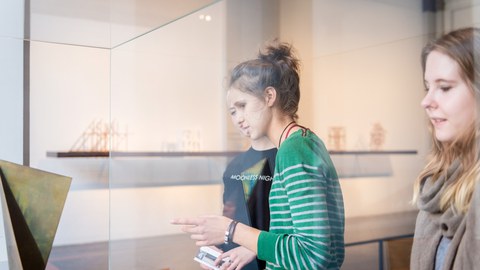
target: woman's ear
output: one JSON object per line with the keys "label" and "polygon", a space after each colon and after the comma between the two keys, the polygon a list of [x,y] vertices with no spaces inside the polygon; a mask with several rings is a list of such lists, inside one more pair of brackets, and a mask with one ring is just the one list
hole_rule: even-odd
{"label": "woman's ear", "polygon": [[276,93],[276,89],[270,86],[264,90],[266,104],[270,107],[273,107],[274,103],[275,104],[277,92]]}

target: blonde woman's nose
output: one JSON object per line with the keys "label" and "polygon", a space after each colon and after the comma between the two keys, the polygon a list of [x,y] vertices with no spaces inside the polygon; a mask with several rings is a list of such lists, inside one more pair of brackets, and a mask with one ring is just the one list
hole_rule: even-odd
{"label": "blonde woman's nose", "polygon": [[434,107],[435,107],[435,102],[432,91],[428,91],[426,95],[424,97],[421,102],[421,106],[425,109],[430,109]]}

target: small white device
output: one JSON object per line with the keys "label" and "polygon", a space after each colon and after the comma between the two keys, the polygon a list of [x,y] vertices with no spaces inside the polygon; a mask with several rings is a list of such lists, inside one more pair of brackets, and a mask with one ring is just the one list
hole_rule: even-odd
{"label": "small white device", "polygon": [[215,270],[219,270],[219,267],[225,262],[229,261],[229,258],[224,258],[220,264],[221,265],[215,266],[214,262],[220,254],[219,252],[209,247],[205,246],[204,246],[199,249],[199,250],[197,254],[194,258],[194,260],[210,268]]}

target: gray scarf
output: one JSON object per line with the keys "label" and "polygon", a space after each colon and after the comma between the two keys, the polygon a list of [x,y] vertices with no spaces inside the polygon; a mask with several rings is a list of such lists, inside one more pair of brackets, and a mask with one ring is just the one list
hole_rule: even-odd
{"label": "gray scarf", "polygon": [[420,211],[419,212],[416,223],[414,240],[411,257],[411,269],[428,270],[434,269],[435,258],[437,247],[442,236],[452,239],[448,248],[444,263],[443,269],[480,269],[480,260],[473,257],[479,257],[480,250],[475,248],[480,247],[479,243],[480,225],[477,221],[480,209],[480,197],[479,184],[472,200],[472,205],[466,215],[457,213],[451,207],[442,213],[439,204],[442,195],[447,186],[456,181],[459,175],[462,171],[460,163],[456,160],[448,170],[447,174],[434,181],[429,176],[422,181],[419,199],[417,205]]}

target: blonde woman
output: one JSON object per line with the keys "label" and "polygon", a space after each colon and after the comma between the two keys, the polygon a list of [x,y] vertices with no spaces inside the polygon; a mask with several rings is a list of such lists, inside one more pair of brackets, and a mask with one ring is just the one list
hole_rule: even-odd
{"label": "blonde woman", "polygon": [[480,269],[480,187],[478,183],[480,172],[479,114],[480,86],[480,29],[472,28],[465,28],[448,33],[426,45],[422,53],[422,63],[426,93],[421,103],[427,114],[433,140],[431,158],[419,176],[414,186],[414,200],[419,208],[411,257],[411,269]]}

